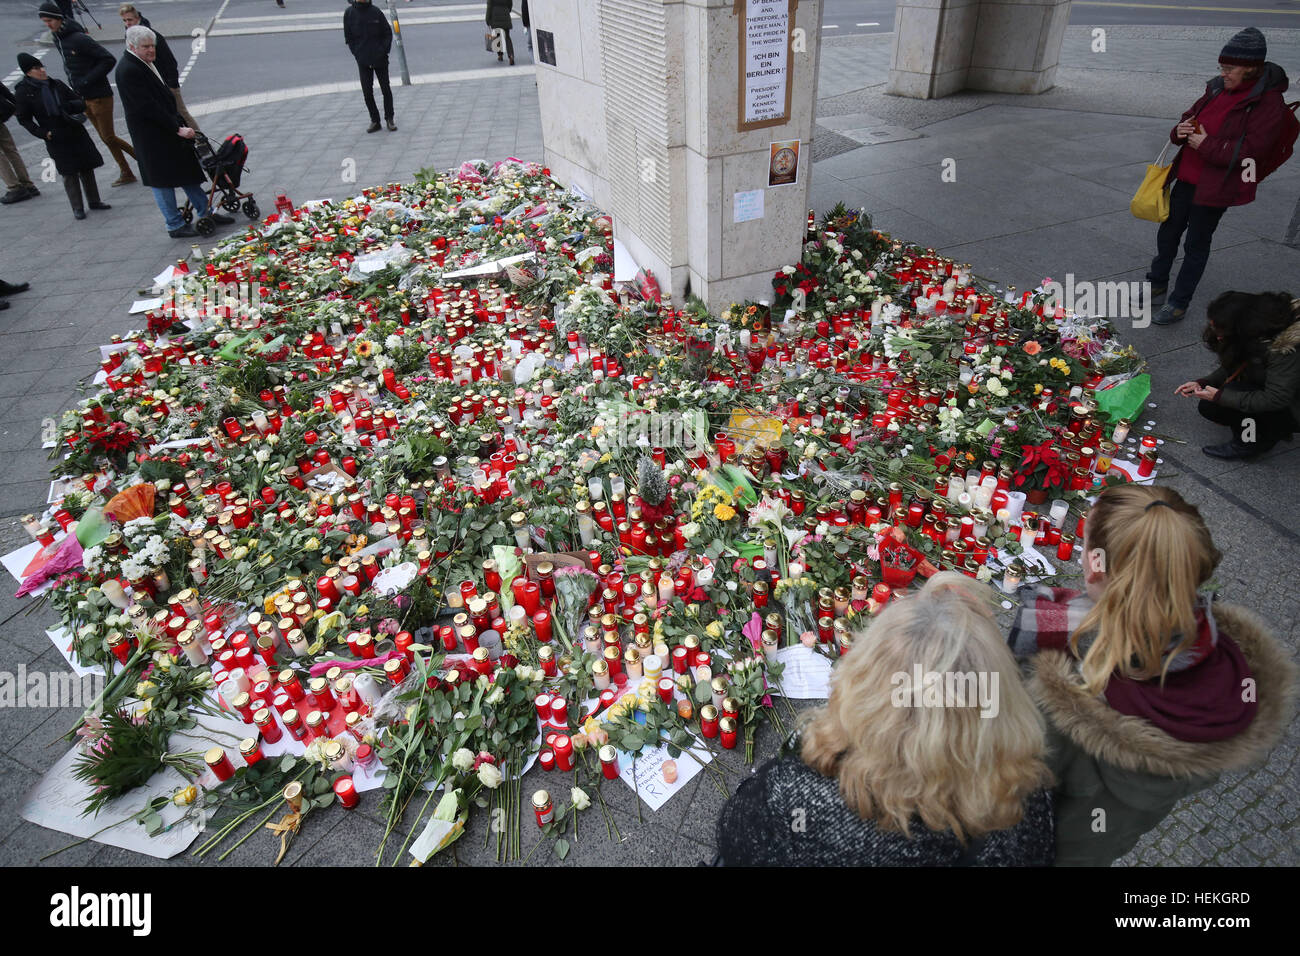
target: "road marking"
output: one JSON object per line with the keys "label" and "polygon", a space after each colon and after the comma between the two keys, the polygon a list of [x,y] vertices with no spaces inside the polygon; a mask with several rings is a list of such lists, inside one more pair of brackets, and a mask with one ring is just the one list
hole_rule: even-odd
{"label": "road marking", "polygon": [[[267,15],[226,18],[223,22],[231,24],[277,21],[290,17],[296,20],[307,19],[341,19],[341,11],[311,13],[286,13],[278,15]],[[406,8],[405,13],[401,14],[401,20],[410,15],[418,15],[440,13],[459,13],[474,12],[482,16],[483,4],[458,4],[433,7],[416,7]]]}
{"label": "road marking", "polygon": [[1189,7],[1184,5],[1172,4],[1116,2],[1116,0],[1074,0],[1075,6],[1094,6],[1120,8],[1175,10],[1183,13],[1204,12],[1221,12],[1239,14],[1247,14],[1300,15],[1300,10],[1227,7]]}
{"label": "road marking", "polygon": [[[215,37],[322,31],[342,31],[341,18],[336,17],[331,23],[295,23],[254,27],[237,27],[233,29],[220,28],[212,31],[209,35]],[[400,22],[403,29],[415,25],[476,22],[482,23],[483,19],[481,12],[476,14],[447,17],[401,17]],[[227,20],[222,23],[230,23],[235,21]]]}
{"label": "road marking", "polygon": [[824,30],[828,30],[839,29],[839,25],[832,25],[824,24],[822,28]]}
{"label": "road marking", "polygon": [[867,22],[863,23],[857,23],[856,26],[861,27],[867,27],[878,26],[881,24],[878,22]]}
{"label": "road marking", "polygon": [[[313,96],[351,92],[356,90],[356,80],[343,82],[269,91],[219,99],[187,105],[192,115],[199,116],[248,107],[280,102]],[[535,74],[535,67],[526,66],[488,68],[423,74],[412,77],[412,85],[422,85],[531,76]]]}

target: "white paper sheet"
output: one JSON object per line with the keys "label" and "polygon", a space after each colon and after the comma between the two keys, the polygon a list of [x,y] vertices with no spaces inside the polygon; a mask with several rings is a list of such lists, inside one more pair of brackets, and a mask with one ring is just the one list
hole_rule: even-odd
{"label": "white paper sheet", "polygon": [[631,281],[635,276],[639,268],[637,263],[625,246],[618,238],[614,238],[614,281],[619,282]]}
{"label": "white paper sheet", "polygon": [[802,644],[797,644],[777,650],[776,657],[785,666],[778,686],[773,688],[773,694],[791,699],[826,699],[829,695],[829,685],[834,663],[817,651]]}
{"label": "white paper sheet", "polygon": [[71,651],[72,643],[71,636],[65,628],[60,627],[55,629],[46,629],[45,632],[78,677],[93,675],[105,676],[104,668],[98,664],[87,666],[82,665],[76,660]]}
{"label": "white paper sheet", "polygon": [[143,313],[163,306],[164,299],[162,297],[134,301],[128,313],[132,315]]}
{"label": "white paper sheet", "polygon": [[536,257],[532,252],[484,262],[468,268],[453,272],[443,273],[443,279],[450,279],[491,274],[495,273],[506,266],[527,260],[532,260]]}
{"label": "white paper sheet", "polygon": [[694,759],[685,752],[675,759],[677,770],[676,780],[670,784],[665,782],[662,771],[663,763],[671,758],[665,745],[653,748],[643,748],[635,758],[629,753],[618,751],[620,777],[652,811],[657,811],[703,769],[702,765],[712,761],[712,754],[701,746],[690,749],[699,760]]}
{"label": "white paper sheet", "polygon": [[733,222],[738,223],[764,218],[764,193],[762,189],[734,193],[734,209]]}
{"label": "white paper sheet", "polygon": [[[147,784],[107,804],[98,814],[83,816],[84,803],[91,793],[91,787],[73,777],[71,769],[80,752],[75,746],[55,764],[26,796],[20,810],[22,819],[40,826],[161,859],[168,859],[186,850],[201,832],[192,820],[188,820],[152,837],[148,836],[144,827],[129,818],[144,808],[150,799],[189,785],[178,771],[168,768],[153,776]],[[161,812],[164,822],[174,824],[183,815],[183,810],[170,805]],[[202,740],[171,749],[180,751],[204,748]],[[183,735],[173,738],[179,742]]]}

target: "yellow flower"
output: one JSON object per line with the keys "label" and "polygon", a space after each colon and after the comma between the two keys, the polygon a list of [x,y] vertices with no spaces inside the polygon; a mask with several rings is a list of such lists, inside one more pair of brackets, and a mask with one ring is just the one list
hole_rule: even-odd
{"label": "yellow flower", "polygon": [[174,794],[172,800],[173,804],[177,806],[186,806],[193,803],[197,796],[198,792],[196,786],[190,786],[183,789],[177,790]]}
{"label": "yellow flower", "polygon": [[367,358],[372,354],[374,348],[373,343],[368,340],[362,339],[355,344],[354,349],[358,357]]}
{"label": "yellow flower", "polygon": [[720,639],[723,635],[723,630],[721,624],[715,620],[706,626],[705,631],[707,635],[715,639]]}
{"label": "yellow flower", "polygon": [[138,682],[135,689],[135,696],[143,699],[152,698],[159,688],[154,681],[147,681]]}
{"label": "yellow flower", "polygon": [[307,551],[314,551],[320,548],[320,540],[314,536],[304,543],[303,548]]}
{"label": "yellow flower", "polygon": [[1037,395],[1041,393],[1043,389],[1043,385],[1040,383],[1036,383],[1034,387],[1034,394]]}
{"label": "yellow flower", "polygon": [[736,516],[736,512],[734,508],[724,503],[720,503],[714,507],[714,516],[720,520],[726,521]]}

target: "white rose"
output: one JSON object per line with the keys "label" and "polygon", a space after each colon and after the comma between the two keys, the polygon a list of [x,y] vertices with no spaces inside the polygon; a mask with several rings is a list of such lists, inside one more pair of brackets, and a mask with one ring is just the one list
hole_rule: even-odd
{"label": "white rose", "polygon": [[572,787],[570,796],[573,806],[578,810],[584,810],[590,806],[590,799],[587,793],[579,787]]}
{"label": "white rose", "polygon": [[462,772],[468,771],[473,767],[475,756],[469,749],[461,748],[453,753],[452,758],[452,764],[454,768]]}
{"label": "white rose", "polygon": [[503,778],[501,773],[494,765],[487,763],[483,763],[479,768],[477,773],[481,784],[489,789],[496,789],[501,783]]}

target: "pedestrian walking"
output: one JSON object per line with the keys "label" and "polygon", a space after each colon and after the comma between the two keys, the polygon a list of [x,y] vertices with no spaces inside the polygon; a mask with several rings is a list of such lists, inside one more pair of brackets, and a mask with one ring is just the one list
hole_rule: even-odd
{"label": "pedestrian walking", "polygon": [[1177,386],[1175,394],[1199,399],[1198,411],[1205,419],[1230,427],[1233,436],[1228,443],[1205,446],[1202,451],[1213,458],[1249,460],[1270,450],[1279,440],[1289,440],[1300,425],[1300,299],[1293,299],[1289,293],[1252,293],[1229,291],[1217,297],[1208,307],[1208,321],[1202,340],[1218,359],[1219,365],[1209,376]]}
{"label": "pedestrian walking", "polygon": [[369,0],[350,0],[344,15],[344,38],[357,63],[364,100],[371,122],[366,132],[371,133],[380,130],[380,117],[373,91],[374,79],[378,80],[383,100],[384,116],[389,131],[395,131],[393,99],[389,79],[388,58],[393,36],[391,27],[383,13]]}
{"label": "pedestrian walking", "polygon": [[[742,783],[720,813],[717,829],[718,862],[724,865],[871,866],[1046,866],[1053,861],[1053,816],[1045,754],[1045,722],[1028,693],[993,615],[994,599],[989,587],[953,571],[935,574],[918,594],[889,604],[837,665],[826,707],[805,715],[796,742]],[[932,693],[954,685],[953,676],[969,677],[968,691],[935,701]]]}
{"label": "pedestrian walking", "polygon": [[67,84],[49,77],[42,62],[30,54],[20,53],[16,59],[24,76],[15,87],[16,117],[21,126],[43,142],[63,181],[75,219],[86,219],[86,204],[94,211],[112,208],[101,200],[93,170],[103,165],[103,160],[84,127],[84,102]]}
{"label": "pedestrian walking", "polygon": [[1297,688],[1295,667],[1288,652],[1261,619],[1244,608],[1219,602],[1203,591],[1221,557],[1198,510],[1170,488],[1121,483],[1104,488],[1087,513],[1084,534],[1085,593],[1058,588],[1026,588],[1010,637],[1014,654],[1030,662],[1029,688],[1048,720],[1049,765],[1055,777],[1056,865],[1106,866],[1129,851],[1185,797],[1213,785],[1220,775],[1264,762],[1288,726]]}
{"label": "pedestrian walking", "polygon": [[[1257,181],[1273,170],[1269,166],[1290,116],[1282,96],[1290,84],[1283,68],[1266,60],[1266,39],[1259,30],[1250,26],[1234,35],[1219,54],[1220,75],[1208,81],[1204,94],[1183,115],[1170,134],[1171,143],[1180,147],[1168,175],[1172,182],[1169,214],[1157,232],[1157,253],[1145,278],[1150,282],[1153,302],[1168,293],[1167,300],[1153,320],[1156,325],[1169,325],[1183,320],[1208,261],[1213,234],[1227,208],[1247,204],[1255,200]],[[1172,266],[1185,233],[1184,259],[1172,291],[1168,290]]]}
{"label": "pedestrian walking", "polygon": [[[493,31],[499,30],[503,31],[504,45],[505,51],[509,58],[509,65],[515,65],[515,61],[511,33],[513,0],[487,0],[486,24]],[[499,63],[503,58],[502,51],[498,47],[497,54]]]}
{"label": "pedestrian walking", "polygon": [[[178,63],[165,38],[161,33],[155,31],[157,53],[156,53],[155,66],[176,100],[177,111],[187,126],[200,132],[200,127],[186,108],[181,92]],[[126,29],[138,25],[152,29],[149,20],[143,16],[132,3],[122,3],[119,8],[119,15]]]}
{"label": "pedestrian walking", "polygon": [[112,54],[89,37],[82,27],[73,20],[65,18],[58,5],[51,0],[44,0],[39,9],[39,17],[51,33],[55,45],[63,59],[69,87],[85,102],[85,112],[119,168],[119,177],[111,185],[116,187],[137,182],[136,177],[126,160],[127,155],[136,158],[132,145],[117,136],[114,126],[114,96],[107,78],[116,61]]}
{"label": "pedestrian walking", "polygon": [[118,90],[122,97],[128,130],[137,149],[142,181],[153,190],[154,198],[164,218],[169,235],[176,238],[198,235],[192,224],[187,224],[176,203],[175,188],[184,189],[197,217],[209,217],[218,224],[231,225],[235,220],[213,211],[204,188],[206,180],[192,143],[196,132],[179,117],[174,98],[154,64],[156,53],[156,35],[150,28],[137,25],[126,30],[127,51],[118,65],[115,75]]}
{"label": "pedestrian walking", "polygon": [[[16,113],[16,101],[13,93],[4,85],[0,83],[0,178],[7,188],[7,192],[0,198],[0,204],[11,204],[38,196],[39,191],[32,181],[7,126],[7,122]],[[0,288],[5,284],[0,282]]]}
{"label": "pedestrian walking", "polygon": [[532,42],[528,0],[521,0],[521,24],[525,30],[528,49],[532,52]]}

